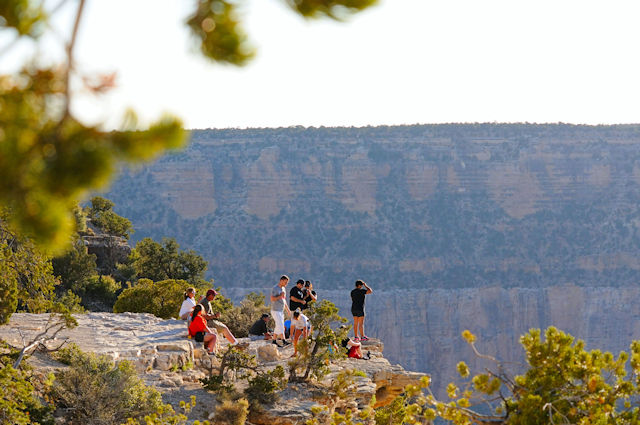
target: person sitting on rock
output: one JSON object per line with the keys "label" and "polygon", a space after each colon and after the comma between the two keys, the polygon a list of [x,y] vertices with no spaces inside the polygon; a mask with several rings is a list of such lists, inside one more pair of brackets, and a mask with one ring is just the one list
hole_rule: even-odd
{"label": "person sitting on rock", "polygon": [[311,325],[306,315],[302,314],[300,308],[299,308],[294,311],[291,322],[291,337],[293,341],[294,351],[293,356],[297,356],[297,346],[299,338],[302,336],[307,339],[310,334],[311,330]]}
{"label": "person sitting on rock", "polygon": [[203,342],[209,354],[215,354],[216,350],[217,337],[216,333],[207,326],[207,323],[203,315],[203,306],[199,304],[194,307],[191,317],[191,322],[189,326],[189,335],[197,342]]}
{"label": "person sitting on rock", "polygon": [[250,327],[249,332],[249,336],[250,340],[254,341],[259,340],[269,340],[273,339],[273,334],[269,330],[267,325],[271,315],[264,313],[259,320],[258,320]]}
{"label": "person sitting on rock", "polygon": [[214,313],[212,308],[211,303],[217,295],[217,291],[213,289],[209,289],[206,293],[206,295],[200,299],[199,304],[203,305],[204,311],[203,316],[209,326],[216,329],[218,333],[222,333],[232,346],[239,344],[237,340],[225,324],[217,320],[220,316],[219,312]]}
{"label": "person sitting on rock", "polygon": [[196,292],[195,288],[191,287],[185,291],[184,296],[184,300],[181,306],[179,313],[179,318],[182,320],[188,320],[193,310],[196,305],[195,296]]}
{"label": "person sitting on rock", "polygon": [[369,360],[370,358],[370,351],[367,352],[366,356],[362,355],[361,347],[361,343],[353,340],[347,337],[342,341],[342,345],[347,351],[347,356],[350,358]]}

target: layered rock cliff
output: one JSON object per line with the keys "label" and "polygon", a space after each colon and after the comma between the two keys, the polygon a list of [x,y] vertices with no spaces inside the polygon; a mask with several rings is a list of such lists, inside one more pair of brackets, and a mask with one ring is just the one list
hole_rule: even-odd
{"label": "layered rock cliff", "polygon": [[387,356],[411,369],[425,371],[444,381],[454,374],[453,364],[463,358],[474,364],[460,334],[466,327],[478,334],[487,351],[505,359],[519,359],[518,337],[528,329],[554,325],[586,340],[591,347],[617,351],[639,336],[635,325],[640,246],[640,125],[598,126],[503,124],[449,125],[360,128],[304,128],[194,131],[188,149],[136,170],[125,170],[106,196],[115,201],[117,212],[131,219],[136,229],[135,238],[172,236],[185,248],[195,249],[209,261],[209,276],[232,295],[253,288],[268,288],[283,273],[312,280],[321,294],[342,306],[342,314],[349,318],[348,293],[357,277],[365,280],[377,290],[368,300],[370,333],[387,342]]}
{"label": "layered rock cliff", "polygon": [[640,265],[637,255],[640,241],[640,162],[636,161],[640,145],[639,126],[501,125],[486,124],[356,128],[306,128],[194,131],[188,148],[141,169],[124,170],[107,195],[116,202],[116,211],[132,220],[135,228],[134,241],[144,237],[175,237],[183,247],[195,249],[209,261],[209,276],[226,286],[264,285],[282,272],[305,277],[326,288],[341,287],[359,277],[376,283],[378,287],[476,287],[480,286],[533,287],[570,283],[582,286],[614,286],[634,284]]}

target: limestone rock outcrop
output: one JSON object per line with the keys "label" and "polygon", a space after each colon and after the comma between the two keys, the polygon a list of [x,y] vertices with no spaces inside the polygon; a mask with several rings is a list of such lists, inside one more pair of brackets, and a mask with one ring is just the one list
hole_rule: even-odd
{"label": "limestone rock outcrop", "polygon": [[[201,345],[188,338],[185,322],[173,319],[163,320],[149,314],[123,313],[90,313],[76,316],[78,327],[60,332],[56,341],[48,342],[55,347],[64,339],[77,344],[82,350],[112,357],[115,361],[126,360],[132,361],[141,377],[164,393],[174,393],[170,400],[188,399],[188,395],[197,394],[198,399],[210,413],[215,402],[213,396],[203,389],[198,379],[206,376],[218,366],[217,357],[208,355]],[[363,350],[371,352],[371,360],[348,359],[330,364],[331,372],[324,380],[324,385],[329,385],[336,374],[345,369],[358,369],[367,375],[357,378],[355,391],[357,395],[353,408],[363,408],[376,396],[376,407],[386,405],[409,384],[416,384],[424,374],[408,372],[398,365],[392,365],[382,355],[382,341],[373,339],[363,344]],[[299,387],[287,388],[281,395],[281,401],[252,419],[252,423],[290,425],[303,423],[311,417],[311,408],[320,403],[327,394],[299,383]],[[0,327],[0,338],[17,347],[44,330],[48,322],[49,315],[18,313],[12,316],[9,324]],[[293,347],[278,348],[269,341],[251,341],[246,349],[258,359],[259,364],[265,367],[273,367],[280,364],[287,370],[287,361],[293,353]],[[221,350],[229,343],[221,342]]]}

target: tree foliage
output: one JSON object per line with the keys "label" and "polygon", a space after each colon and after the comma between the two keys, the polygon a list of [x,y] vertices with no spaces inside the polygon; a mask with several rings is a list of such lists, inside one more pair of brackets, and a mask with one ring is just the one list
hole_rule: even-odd
{"label": "tree foliage", "polygon": [[58,407],[64,409],[66,422],[70,424],[102,424],[106,425],[123,423],[129,418],[142,418],[146,415],[156,412],[163,407],[161,396],[157,390],[146,386],[138,376],[132,363],[124,360],[115,364],[112,359],[104,355],[100,356],[75,350],[66,357],[71,367],[67,369],[61,369],[56,372],[56,378],[51,389],[51,396]]}
{"label": "tree foliage", "polygon": [[56,302],[55,287],[58,283],[53,274],[52,264],[48,257],[35,246],[30,239],[22,237],[13,230],[4,218],[5,214],[0,214],[0,324],[7,323],[11,315],[18,309],[33,313],[39,313],[63,308]]}
{"label": "tree foliage", "polygon": [[219,361],[218,367],[212,367],[208,376],[200,379],[203,387],[218,394],[220,400],[239,397],[235,384],[238,379],[246,380],[247,385],[243,392],[253,407],[257,404],[273,404],[278,398],[277,391],[286,388],[285,370],[280,364],[272,369],[263,368],[259,367],[255,356],[231,346],[215,355]]}
{"label": "tree foliage", "polygon": [[[182,280],[169,279],[157,282],[147,279],[140,279],[133,285],[123,290],[117,298],[113,308],[114,313],[130,312],[145,313],[150,313],[162,318],[176,318],[184,298],[184,292],[191,285],[187,282]],[[232,301],[220,294],[218,294],[215,299],[211,302],[213,310],[223,314],[233,307]],[[203,281],[200,286],[196,287],[197,292],[203,294],[211,285],[207,282]]]}
{"label": "tree foliage", "polygon": [[115,303],[113,309],[115,313],[129,312],[144,313],[150,313],[165,319],[177,317],[183,298],[182,294],[189,285],[188,282],[172,279],[155,282],[149,279],[140,279],[136,284],[122,291]]}
{"label": "tree foliage", "polygon": [[346,356],[341,350],[335,350],[334,346],[339,344],[347,336],[348,327],[338,327],[334,326],[347,321],[338,314],[338,309],[331,301],[323,300],[319,303],[314,303],[305,313],[314,328],[309,338],[299,340],[298,345],[299,356],[289,361],[289,382],[296,382],[307,381],[313,379],[319,380],[329,372],[328,365],[331,359],[338,359]]}
{"label": "tree foliage", "polygon": [[640,341],[635,341],[631,344],[629,353],[623,351],[616,357],[611,353],[598,350],[585,350],[585,343],[553,327],[549,327],[542,338],[540,330],[534,329],[520,338],[525,352],[526,365],[524,373],[520,375],[511,374],[504,363],[492,357],[479,353],[475,346],[475,336],[466,330],[463,335],[472,348],[475,354],[493,363],[496,367],[472,376],[466,364],[462,362],[457,365],[458,372],[463,380],[463,384],[450,383],[447,387],[447,400],[438,400],[430,390],[430,378],[426,375],[418,386],[412,385],[406,387],[403,395],[404,423],[418,423],[438,417],[458,425],[467,424],[525,425],[548,424],[640,424],[640,411],[637,400],[640,395]]}
{"label": "tree foliage", "polygon": [[156,242],[150,238],[145,238],[137,243],[130,257],[133,266],[137,274],[138,278],[146,278],[155,281],[159,281],[169,279],[179,279],[187,281],[192,285],[200,285],[204,278],[204,274],[207,268],[207,262],[193,250],[185,251],[181,251],[178,244],[174,238],[163,238],[162,244]]}
{"label": "tree foliage", "polygon": [[36,396],[33,385],[25,375],[23,371],[15,369],[9,364],[0,364],[0,388],[3,388],[3,393],[0,399],[0,423],[4,424],[27,425],[40,423],[36,418],[35,412],[47,407],[42,405]]}
{"label": "tree foliage", "polygon": [[91,220],[92,223],[110,235],[122,237],[128,239],[134,231],[130,220],[115,213],[112,209],[114,207],[114,203],[107,199],[100,197],[95,197],[91,199],[91,206],[87,210],[87,215]]}
{"label": "tree foliage", "polygon": [[[86,0],[78,0],[69,40],[63,40],[66,56],[59,64],[44,64],[34,60],[14,74],[0,75],[0,197],[0,204],[11,207],[14,212],[11,219],[18,231],[33,238],[37,245],[53,249],[62,249],[73,231],[73,210],[75,203],[89,192],[106,185],[120,161],[137,162],[150,159],[165,150],[182,146],[186,138],[180,120],[165,116],[145,130],[138,128],[134,113],[124,117],[121,131],[105,132],[94,126],[85,125],[73,116],[71,106],[73,92],[72,83],[78,82],[82,89],[97,95],[113,88],[112,78],[104,75],[82,75],[74,60],[74,49]],[[238,2],[223,0],[199,0],[187,24],[202,53],[213,61],[242,65],[254,55],[242,28]],[[26,37],[36,40],[52,27],[48,25],[49,15],[45,11],[44,2],[37,0],[8,0],[0,3],[0,30],[14,35],[16,40]],[[336,19],[371,5],[376,0],[285,0],[293,9],[305,17],[328,16]]]}
{"label": "tree foliage", "polygon": [[60,280],[58,291],[70,290],[77,294],[82,295],[86,290],[87,282],[96,272],[96,256],[89,253],[81,238],[77,238],[69,249],[64,254],[52,259],[53,272]]}

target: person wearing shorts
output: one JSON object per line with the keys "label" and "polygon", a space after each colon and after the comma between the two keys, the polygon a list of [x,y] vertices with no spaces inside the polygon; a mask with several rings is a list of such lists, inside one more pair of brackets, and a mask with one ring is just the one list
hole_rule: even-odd
{"label": "person wearing shorts", "polygon": [[[203,305],[204,311],[203,316],[207,321],[208,326],[215,328],[218,333],[224,335],[233,347],[234,346],[238,345],[238,341],[225,324],[217,320],[220,316],[219,312],[214,313],[211,303],[217,295],[217,291],[214,289],[209,289],[206,293],[206,295],[200,299],[199,304]],[[244,343],[243,345],[240,347],[244,347]]]}
{"label": "person wearing shorts", "polygon": [[291,323],[291,336],[294,346],[294,350],[293,357],[297,356],[297,347],[298,341],[301,336],[306,339],[308,338],[311,332],[311,324],[307,316],[303,314],[299,308],[293,312]]}
{"label": "person wearing shorts", "polygon": [[289,277],[285,275],[282,275],[277,285],[272,288],[270,299],[271,303],[271,315],[273,318],[275,323],[274,334],[274,339],[273,343],[281,347],[282,347],[288,344],[285,339],[284,314],[285,310],[290,317],[291,313],[286,301],[286,293],[285,288],[289,281]]}
{"label": "person wearing shorts", "polygon": [[369,340],[368,338],[364,333],[365,305],[365,296],[372,293],[372,289],[362,280],[357,280],[355,283],[355,288],[351,292],[352,305],[351,310],[354,321],[354,332],[355,336],[354,341],[356,342]]}
{"label": "person wearing shorts", "polygon": [[193,338],[197,342],[203,343],[209,354],[215,354],[216,350],[217,337],[216,333],[207,326],[206,320],[203,316],[203,306],[199,304],[194,307],[189,327],[189,336]]}

